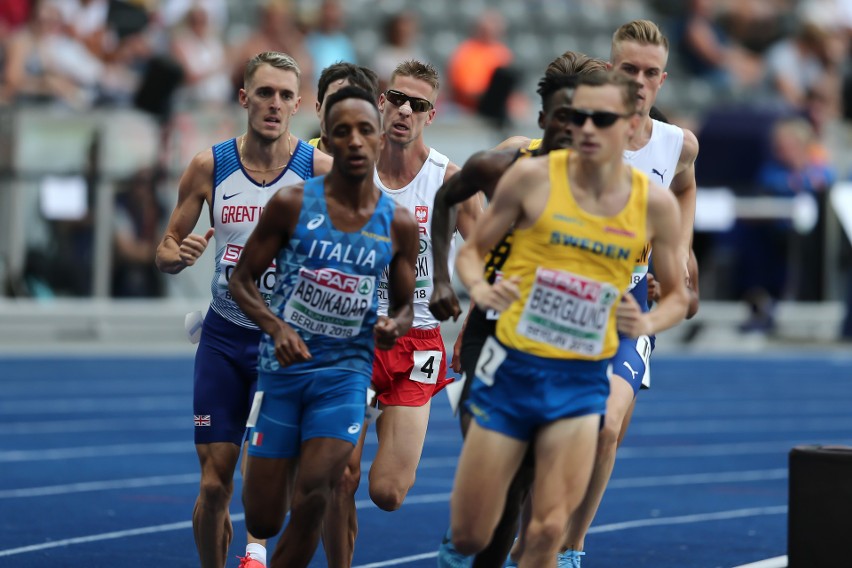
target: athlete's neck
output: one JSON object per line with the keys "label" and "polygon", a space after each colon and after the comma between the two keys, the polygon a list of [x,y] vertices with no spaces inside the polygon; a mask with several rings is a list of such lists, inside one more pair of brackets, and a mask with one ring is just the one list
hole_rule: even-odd
{"label": "athlete's neck", "polygon": [[582,159],[576,155],[569,158],[569,178],[576,184],[583,188],[585,192],[598,197],[618,186],[624,178],[624,172],[627,167],[619,153],[618,158],[601,164]]}
{"label": "athlete's neck", "polygon": [[626,150],[635,151],[640,149],[647,145],[651,137],[653,129],[653,121],[649,114],[643,113],[640,116],[640,121],[634,134],[627,143]]}
{"label": "athlete's neck", "polygon": [[326,196],[357,210],[374,205],[377,198],[377,190],[373,182],[372,176],[368,175],[362,178],[352,178],[343,176],[332,167],[324,182]]}
{"label": "athlete's neck", "polygon": [[238,140],[238,146],[244,166],[250,166],[254,173],[265,173],[283,169],[287,164],[295,149],[298,139],[294,136],[288,130],[277,139],[273,140],[264,139],[255,135],[250,130]]}
{"label": "athlete's neck", "polygon": [[406,145],[396,144],[385,139],[376,164],[376,168],[380,179],[385,186],[390,189],[400,189],[406,186],[415,178],[422,168],[430,153],[429,147],[425,145],[421,138]]}

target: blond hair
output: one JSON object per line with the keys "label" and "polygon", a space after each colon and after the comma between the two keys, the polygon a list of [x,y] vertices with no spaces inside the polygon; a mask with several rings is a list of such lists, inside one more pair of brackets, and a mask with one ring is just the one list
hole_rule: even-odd
{"label": "blond hair", "polygon": [[662,46],[668,54],[669,48],[669,44],[668,40],[654,21],[642,19],[640,20],[634,20],[620,26],[614,33],[612,38],[611,59],[614,59],[614,55],[617,47],[621,42],[630,41],[643,45],[647,45]]}
{"label": "blond hair", "polygon": [[291,71],[296,75],[297,81],[300,85],[300,69],[296,61],[290,55],[280,52],[268,51],[259,53],[253,57],[247,62],[244,73],[244,85],[247,85],[258,69],[262,64],[267,64],[275,68],[284,70]]}
{"label": "blond hair", "polygon": [[410,77],[426,82],[432,87],[434,92],[438,91],[440,84],[437,70],[431,64],[418,61],[413,59],[404,61],[395,68],[390,78],[391,84],[397,76]]}

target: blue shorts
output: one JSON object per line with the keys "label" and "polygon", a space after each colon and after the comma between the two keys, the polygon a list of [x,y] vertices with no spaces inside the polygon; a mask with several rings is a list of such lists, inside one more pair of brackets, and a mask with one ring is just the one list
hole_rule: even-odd
{"label": "blue shorts", "polygon": [[481,427],[525,441],[531,440],[539,427],[563,419],[595,414],[604,415],[609,388],[607,372],[609,360],[589,361],[543,358],[505,347],[492,336],[487,339],[477,364],[467,409]]}
{"label": "blue shorts", "polygon": [[340,368],[296,373],[268,373],[260,371],[257,390],[263,393],[256,425],[250,431],[248,453],[253,456],[273,458],[293,458],[298,456],[303,442],[313,438],[334,438],[343,440],[355,445],[359,438],[365,417],[367,389],[370,382],[370,376],[366,374],[341,372]]}
{"label": "blue shorts", "polygon": [[612,360],[612,374],[622,378],[630,384],[636,396],[641,388],[650,388],[650,357],[654,347],[654,342],[645,335],[638,338],[621,337],[618,349]]}
{"label": "blue shorts", "polygon": [[257,384],[257,372],[258,350],[261,332],[234,324],[220,315],[211,308],[207,310],[195,359],[193,409],[195,428],[195,444],[230,442],[239,446],[244,438],[246,421]]}

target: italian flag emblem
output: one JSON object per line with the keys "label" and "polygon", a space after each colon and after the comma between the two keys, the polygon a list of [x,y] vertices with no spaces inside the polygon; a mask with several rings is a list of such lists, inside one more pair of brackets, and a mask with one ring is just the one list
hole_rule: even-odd
{"label": "italian flag emblem", "polygon": [[256,446],[261,446],[262,444],[263,438],[263,434],[260,432],[255,431],[252,433],[251,444],[251,445]]}

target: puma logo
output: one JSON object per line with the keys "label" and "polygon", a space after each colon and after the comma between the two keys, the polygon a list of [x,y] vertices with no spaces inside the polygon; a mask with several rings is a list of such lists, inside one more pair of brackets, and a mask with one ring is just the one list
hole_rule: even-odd
{"label": "puma logo", "polygon": [[664,183],[664,176],[668,169],[664,170],[661,174],[657,169],[653,168],[652,169],[652,173],[657,175],[661,178],[661,183]]}
{"label": "puma logo", "polygon": [[635,379],[638,374],[638,372],[632,369],[631,365],[626,361],[624,361],[623,364],[632,374],[632,379]]}

